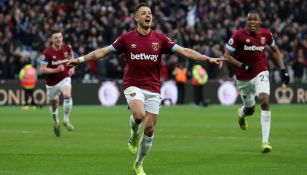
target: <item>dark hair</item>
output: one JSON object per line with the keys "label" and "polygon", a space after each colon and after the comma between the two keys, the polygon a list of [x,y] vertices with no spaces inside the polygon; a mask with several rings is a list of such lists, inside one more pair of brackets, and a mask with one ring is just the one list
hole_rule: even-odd
{"label": "dark hair", "polygon": [[136,7],[134,12],[136,13],[141,7],[146,7],[150,8],[150,6],[147,2],[143,2],[141,3]]}
{"label": "dark hair", "polygon": [[253,14],[257,14],[260,18],[260,15],[258,11],[256,10],[250,10],[247,14],[247,15],[252,13]]}
{"label": "dark hair", "polygon": [[53,34],[57,33],[61,33],[62,32],[58,29],[51,29],[50,34],[50,38]]}

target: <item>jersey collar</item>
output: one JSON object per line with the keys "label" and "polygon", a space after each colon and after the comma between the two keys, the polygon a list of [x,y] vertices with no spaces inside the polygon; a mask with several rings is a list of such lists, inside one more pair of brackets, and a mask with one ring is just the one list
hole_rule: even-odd
{"label": "jersey collar", "polygon": [[150,32],[148,34],[144,35],[140,33],[137,29],[135,29],[136,33],[140,36],[143,37],[150,36],[152,32],[152,29],[150,29]]}
{"label": "jersey collar", "polygon": [[[260,29],[262,28],[259,27],[258,31],[254,34],[256,35],[261,34],[261,30]],[[248,35],[252,35],[247,28],[246,26],[245,29],[245,30]]]}

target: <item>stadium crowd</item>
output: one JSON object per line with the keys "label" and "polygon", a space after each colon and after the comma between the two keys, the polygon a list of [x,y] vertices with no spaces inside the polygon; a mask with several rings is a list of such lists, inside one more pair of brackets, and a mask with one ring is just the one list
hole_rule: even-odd
{"label": "stadium crowd", "polygon": [[[29,61],[35,66],[39,66],[43,49],[50,44],[49,37],[52,29],[60,29],[63,34],[65,43],[71,45],[77,56],[110,44],[122,33],[134,29],[136,25],[133,15],[134,8],[141,1],[137,0],[84,0],[80,1],[60,0],[0,0],[0,79],[15,79],[23,65]],[[188,0],[181,1],[173,0],[164,1],[155,0],[149,0],[154,17],[154,29],[166,34],[180,45],[192,48],[212,57],[223,56],[224,45],[234,30],[245,25],[244,17],[249,10],[258,10],[261,15],[263,26],[270,28],[283,55],[293,81],[301,81],[306,82],[307,76],[307,1],[301,0]],[[79,66],[76,71],[75,80],[82,80],[86,82],[95,82],[106,79],[121,79],[124,69],[124,64],[123,56],[114,56],[99,62],[91,62]],[[166,79],[172,78],[172,72],[177,63],[182,62],[191,70],[193,63],[173,55],[162,60],[161,78]],[[215,66],[207,64],[202,65],[206,68],[210,79],[232,79],[234,74],[234,68],[226,64],[221,71]],[[269,54],[269,67],[273,81],[279,81],[279,70]]]}

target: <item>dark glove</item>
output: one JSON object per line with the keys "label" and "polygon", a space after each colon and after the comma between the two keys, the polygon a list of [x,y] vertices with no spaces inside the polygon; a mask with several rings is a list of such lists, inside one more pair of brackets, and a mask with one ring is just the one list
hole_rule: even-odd
{"label": "dark glove", "polygon": [[252,72],[252,66],[248,64],[244,63],[241,65],[241,69],[245,72],[250,73]]}
{"label": "dark glove", "polygon": [[289,76],[288,71],[287,73],[286,69],[282,69],[280,72],[281,79],[283,83],[287,85],[288,84],[290,79]]}

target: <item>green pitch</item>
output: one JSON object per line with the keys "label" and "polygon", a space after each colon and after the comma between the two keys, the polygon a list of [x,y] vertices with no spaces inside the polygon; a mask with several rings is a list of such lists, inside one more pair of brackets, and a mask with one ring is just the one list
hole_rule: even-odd
{"label": "green pitch", "polygon": [[[249,125],[248,131],[239,130],[236,113],[238,106],[225,107],[216,105],[205,108],[199,108],[191,106],[169,107],[162,107],[157,126],[153,148],[149,156],[145,158],[144,169],[148,175],[268,175],[302,175],[307,173],[307,105],[272,105],[272,111],[271,142],[273,149],[269,155],[265,156],[261,154],[260,149],[261,143],[260,120],[259,116],[260,110],[258,105],[254,115],[248,119]],[[72,114],[72,122],[75,126],[75,131],[71,134],[61,125],[61,138],[54,137],[52,127],[52,120],[47,107],[36,110],[23,111],[18,107],[0,107],[0,175],[133,175],[132,167],[135,157],[129,154],[127,147],[129,128],[129,112],[126,106],[120,106],[108,108],[99,106],[74,106]],[[63,112],[61,107],[60,112],[61,121]]]}

